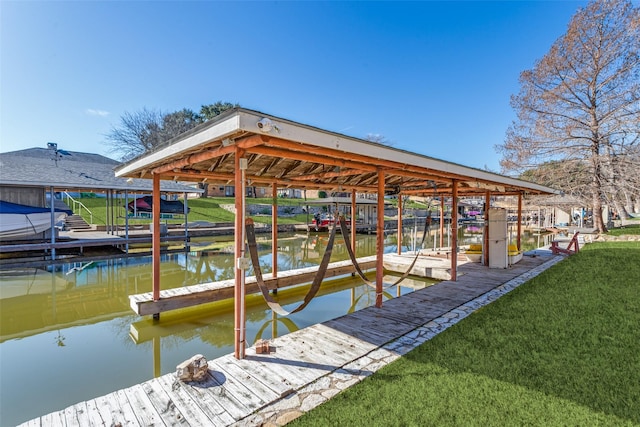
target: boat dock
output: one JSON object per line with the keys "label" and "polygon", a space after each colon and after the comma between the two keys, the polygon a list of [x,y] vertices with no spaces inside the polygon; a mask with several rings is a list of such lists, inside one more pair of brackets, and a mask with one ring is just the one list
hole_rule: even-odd
{"label": "boat dock", "polygon": [[258,354],[255,347],[247,348],[246,359],[238,360],[231,354],[209,361],[207,376],[204,381],[187,383],[177,381],[174,373],[163,375],[134,386],[82,402],[24,423],[28,426],[80,425],[85,426],[146,426],[150,425],[217,426],[239,425],[244,426],[283,425],[368,376],[472,313],[563,259],[544,251],[534,256],[526,256],[517,264],[507,269],[489,269],[477,263],[460,264],[457,281],[445,281],[384,302],[383,308],[371,307],[273,339],[269,343],[269,353]]}
{"label": "boat dock", "polygon": [[[160,290],[160,300],[154,301],[152,292],[130,295],[130,305],[133,311],[140,315],[155,315],[167,311],[228,299],[234,297],[234,278],[220,281],[170,289]],[[263,278],[267,287],[270,291],[312,282],[318,270],[318,266],[303,268],[278,272],[275,279],[271,273],[264,274]],[[450,263],[446,258],[442,258],[420,255],[410,273],[414,276],[444,280],[450,279]],[[385,254],[383,264],[386,271],[401,274],[405,272],[413,260],[414,255],[408,254],[399,255],[391,254]],[[357,272],[350,260],[330,263],[325,274],[325,279]],[[255,276],[250,276],[245,279],[245,291],[247,295],[260,292]],[[364,271],[376,268],[376,255],[357,259],[360,266]]]}

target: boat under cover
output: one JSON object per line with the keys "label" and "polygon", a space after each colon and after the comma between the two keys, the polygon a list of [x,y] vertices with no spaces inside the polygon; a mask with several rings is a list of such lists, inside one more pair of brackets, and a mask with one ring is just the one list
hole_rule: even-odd
{"label": "boat under cover", "polygon": [[[153,196],[144,196],[128,203],[128,210],[131,212],[152,212],[153,200]],[[160,198],[160,213],[180,214],[184,214],[184,204],[180,201],[168,201]]]}
{"label": "boat under cover", "polygon": [[[37,207],[12,203],[0,200],[0,240],[27,238],[38,234],[50,229],[52,226],[52,213],[50,208],[44,207]],[[54,208],[54,214],[53,223],[60,221],[67,215],[71,215],[73,211],[66,209]]]}

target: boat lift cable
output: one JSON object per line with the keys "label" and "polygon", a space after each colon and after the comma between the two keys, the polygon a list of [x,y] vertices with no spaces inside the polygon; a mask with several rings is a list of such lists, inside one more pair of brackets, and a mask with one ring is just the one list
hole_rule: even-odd
{"label": "boat lift cable", "polygon": [[[350,242],[349,232],[346,226],[346,221],[344,221],[344,217],[341,216],[339,220],[342,234],[343,234],[347,251],[356,271],[363,281],[369,286],[375,288],[375,282],[368,279],[365,275],[357,261]],[[402,274],[398,280],[387,286],[383,287],[383,289],[387,289],[399,284],[407,278],[415,265],[420,254],[420,250],[418,249],[413,260],[406,271]],[[425,219],[425,223],[423,235],[419,246],[421,249],[423,245],[430,227],[430,213]]]}
{"label": "boat lift cable", "polygon": [[304,298],[304,301],[297,307],[290,311],[285,310],[271,295],[268,288],[264,282],[260,265],[259,260],[253,220],[247,218],[245,226],[248,248],[257,283],[264,298],[270,308],[279,315],[286,316],[290,314],[298,312],[304,309],[316,295],[324,279],[329,263],[331,257],[337,226],[338,225],[334,225],[330,233],[328,244],[312,284]]}

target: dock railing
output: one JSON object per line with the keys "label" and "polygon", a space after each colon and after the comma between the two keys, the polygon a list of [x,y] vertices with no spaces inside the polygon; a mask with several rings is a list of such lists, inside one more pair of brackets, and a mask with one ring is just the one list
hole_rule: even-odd
{"label": "dock railing", "polygon": [[91,211],[81,202],[73,198],[69,193],[65,191],[64,194],[65,199],[65,203],[70,207],[75,214],[82,216],[82,209],[86,210],[90,217],[90,224],[93,224],[93,215]]}

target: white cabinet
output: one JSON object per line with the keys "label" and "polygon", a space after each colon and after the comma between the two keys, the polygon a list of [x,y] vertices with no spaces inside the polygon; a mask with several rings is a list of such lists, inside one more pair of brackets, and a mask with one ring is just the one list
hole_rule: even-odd
{"label": "white cabinet", "polygon": [[488,223],[489,268],[508,268],[508,238],[507,213],[506,209],[494,208],[489,209]]}

